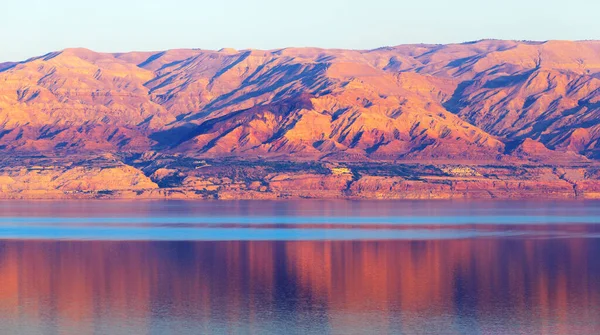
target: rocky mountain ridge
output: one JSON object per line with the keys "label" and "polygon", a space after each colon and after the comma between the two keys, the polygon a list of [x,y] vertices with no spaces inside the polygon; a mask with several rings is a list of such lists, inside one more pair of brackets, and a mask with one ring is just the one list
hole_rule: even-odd
{"label": "rocky mountain ridge", "polygon": [[[181,181],[193,174],[188,167],[171,164],[149,172],[130,162],[130,157],[181,157],[192,160],[265,162],[269,161],[314,162],[321,164],[432,164],[439,170],[470,168],[475,165],[504,166],[539,166],[586,169],[581,178],[595,180],[595,168],[600,158],[600,41],[552,41],[542,42],[483,40],[467,43],[443,45],[405,45],[368,50],[336,50],[312,48],[292,48],[276,50],[172,50],[157,52],[99,53],[84,49],[68,49],[19,62],[0,64],[0,154],[5,156],[6,168],[27,165],[31,157],[45,157],[73,167],[80,161],[68,157],[96,157],[109,155],[124,165],[113,171],[132,189],[165,185],[180,187],[184,184],[164,183],[160,176]],[[0,174],[15,180],[14,169]],[[88,184],[89,191],[105,187]],[[341,186],[340,195],[349,191]]]}
{"label": "rocky mountain ridge", "polygon": [[527,139],[542,143],[550,156],[570,153],[570,159],[597,158],[600,114],[600,42],[522,42],[487,40],[453,45],[410,45],[363,51],[313,49],[287,49],[268,51],[223,49],[219,51],[175,50],[153,53],[102,54],[83,49],[69,49],[20,62],[0,66],[0,145],[3,150],[28,152],[165,150],[203,156],[275,156],[344,159],[421,159],[425,158],[496,159],[500,155],[509,155]]}

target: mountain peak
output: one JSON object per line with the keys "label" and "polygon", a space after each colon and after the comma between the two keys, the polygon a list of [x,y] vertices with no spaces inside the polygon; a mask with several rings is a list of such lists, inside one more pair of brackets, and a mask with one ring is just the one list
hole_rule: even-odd
{"label": "mountain peak", "polygon": [[96,52],[86,48],[66,48],[60,52],[62,55],[80,57],[78,58],[87,59],[92,59],[100,57],[105,54],[97,52]]}
{"label": "mountain peak", "polygon": [[228,54],[235,54],[239,52],[236,49],[232,48],[222,48],[217,52]]}

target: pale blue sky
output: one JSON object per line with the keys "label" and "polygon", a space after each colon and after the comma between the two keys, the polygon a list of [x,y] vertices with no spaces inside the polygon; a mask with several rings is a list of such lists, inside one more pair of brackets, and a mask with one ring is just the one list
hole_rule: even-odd
{"label": "pale blue sky", "polygon": [[193,48],[216,49],[224,47],[269,49],[292,46],[312,46],[334,48],[366,49],[408,43],[437,43],[460,42],[485,38],[542,40],[553,39],[600,39],[600,1],[588,0],[415,0],[305,0],[295,1],[273,0],[104,0],[1,0],[0,9],[0,61],[18,60],[69,47],[84,47],[99,51],[162,50],[172,48]]}

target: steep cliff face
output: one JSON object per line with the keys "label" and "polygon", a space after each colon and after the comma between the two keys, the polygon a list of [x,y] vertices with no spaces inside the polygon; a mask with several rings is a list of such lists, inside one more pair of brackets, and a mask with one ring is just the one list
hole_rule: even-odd
{"label": "steep cliff face", "polygon": [[557,42],[553,41],[538,45],[520,45],[508,51],[492,54],[476,61],[471,67],[474,67],[485,61],[487,65],[472,79],[461,83],[452,98],[446,105],[448,109],[458,114],[461,118],[495,136],[509,140],[522,140],[529,138],[543,142],[548,148],[560,151],[571,151],[594,157],[598,155],[598,126],[600,118],[600,42]]}
{"label": "steep cliff face", "polygon": [[219,51],[189,50],[103,54],[83,49],[68,49],[17,63],[0,63],[0,150],[12,152],[105,152],[162,150],[209,157],[224,156],[248,157],[285,156],[291,159],[368,160],[413,159],[455,159],[468,160],[529,159],[516,147],[528,139],[539,142],[548,150],[534,159],[551,161],[555,157],[577,161],[600,158],[600,42],[523,42],[487,40],[456,45],[408,45],[365,51],[315,49],[311,48],[264,51],[223,49]]}

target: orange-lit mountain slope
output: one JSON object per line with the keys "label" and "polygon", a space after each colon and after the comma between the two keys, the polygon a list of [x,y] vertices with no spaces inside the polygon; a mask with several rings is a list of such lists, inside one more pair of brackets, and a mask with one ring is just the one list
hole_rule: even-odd
{"label": "orange-lit mountain slope", "polygon": [[0,149],[5,152],[36,153],[144,152],[150,150],[204,157],[234,156],[238,158],[277,157],[336,160],[412,160],[511,161],[520,160],[582,162],[600,157],[600,41],[568,42],[564,41],[530,42],[485,40],[455,45],[407,45],[364,51],[306,48],[263,51],[223,49],[219,51],[183,50],[105,54],[83,49],[69,49],[20,62],[0,64]]}

